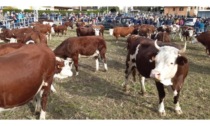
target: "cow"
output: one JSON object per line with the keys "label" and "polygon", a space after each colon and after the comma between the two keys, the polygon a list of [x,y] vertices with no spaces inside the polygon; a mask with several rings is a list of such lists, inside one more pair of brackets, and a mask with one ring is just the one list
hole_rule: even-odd
{"label": "cow", "polygon": [[113,33],[110,33],[110,35],[113,35],[116,39],[116,44],[118,42],[118,38],[121,37],[127,37],[128,36],[133,32],[134,28],[135,27],[131,26],[129,27],[116,27],[113,29]]}
{"label": "cow", "polygon": [[187,41],[190,39],[191,39],[191,41],[194,39],[195,31],[193,27],[187,26],[184,26],[180,27],[180,37],[181,41],[184,41],[184,37],[186,42]]}
{"label": "cow", "polygon": [[62,33],[62,35],[65,34],[66,36],[67,30],[67,26],[65,25],[58,25],[58,26],[54,24],[52,27],[53,27],[56,35],[56,32],[59,37],[59,33]]}
{"label": "cow", "polygon": [[35,25],[34,25],[33,29],[40,32],[44,34],[46,34],[47,40],[48,38],[48,36],[50,41],[51,39],[51,33],[54,33],[55,32],[53,28],[48,24],[37,24]]}
{"label": "cow", "polygon": [[85,22],[78,21],[80,22],[76,22],[76,27],[81,27],[85,26]]}
{"label": "cow", "polygon": [[98,30],[100,29],[95,29],[92,27],[78,27],[77,26],[76,31],[78,37],[81,36],[99,36],[100,31]]}
{"label": "cow", "polygon": [[98,29],[100,33],[100,36],[104,36],[104,31],[105,27],[102,25],[92,25],[93,30],[94,29]]}
{"label": "cow", "polygon": [[205,31],[207,32],[203,32],[198,35],[197,34],[192,42],[194,42],[192,43],[199,42],[204,46],[205,46],[207,55],[210,57],[210,36],[209,38],[210,34],[210,31]]}
{"label": "cow", "polygon": [[[70,69],[69,70],[69,65],[66,65],[71,61],[65,60],[63,60],[58,57],[56,57],[56,67],[57,65],[56,69],[57,68],[55,72],[54,78],[64,79],[65,78],[72,76],[72,73]],[[3,56],[4,55],[12,52],[15,51],[25,45],[26,44],[20,43],[4,43],[6,44],[1,44],[0,47],[0,56]],[[51,90],[55,93],[56,91],[53,85],[51,85]]]}
{"label": "cow", "polygon": [[73,22],[69,21],[68,21],[63,24],[67,27],[71,27],[72,30],[73,28]]}
{"label": "cow", "polygon": [[17,38],[16,38],[18,43],[30,44],[31,43],[43,43],[47,44],[47,39],[46,35],[40,32],[36,31],[31,31],[31,32],[24,34],[21,36]]}
{"label": "cow", "polygon": [[0,111],[11,109],[25,104],[34,98],[36,99],[36,103],[35,112],[40,112],[39,119],[45,119],[46,110],[47,104],[47,98],[50,92],[50,88],[53,81],[53,77],[55,72],[56,66],[56,59],[54,53],[48,48],[46,44],[29,44],[22,47],[10,53],[4,55],[0,57],[0,63],[1,69],[0,74],[1,78],[0,83]]}
{"label": "cow", "polygon": [[21,37],[25,34],[30,32],[34,30],[31,28],[22,28],[20,29],[13,29],[11,30],[7,29],[3,30],[3,31],[0,35],[0,39],[5,40],[3,41],[8,42],[9,41],[11,43],[16,43],[17,42],[16,38],[20,37],[21,35]]}
{"label": "cow", "polygon": [[165,32],[159,32],[155,34],[153,34],[151,35],[151,39],[156,40],[157,38],[158,41],[167,42],[171,42],[170,34],[168,32],[164,31]]}
{"label": "cow", "polygon": [[143,37],[151,38],[151,35],[155,33],[156,32],[156,28],[152,25],[144,24],[140,26],[138,31],[140,36],[145,36]]}
{"label": "cow", "polygon": [[[175,110],[177,114],[182,114],[182,112],[181,108],[179,104],[179,100],[180,92],[182,88],[189,69],[189,64],[187,59],[183,54],[186,49],[186,41],[183,50],[179,47],[170,43],[168,44],[163,44],[162,42],[158,42],[147,38],[140,38],[133,42],[128,51],[126,60],[125,81],[124,90],[128,92],[128,80],[130,73],[134,73],[132,72],[137,69],[138,73],[142,76],[146,78],[152,78],[155,80],[157,91],[158,89],[159,102],[158,111],[161,116],[165,116],[166,114],[164,106],[164,102],[165,94],[164,87],[168,87],[168,89],[172,90],[174,95],[174,98]],[[141,83],[141,84],[143,95],[146,90],[145,89],[144,83]]]}
{"label": "cow", "polygon": [[99,69],[99,62],[98,60],[99,56],[100,56],[104,63],[104,67],[106,71],[108,70],[106,62],[106,56],[105,58],[106,48],[106,43],[104,39],[102,37],[98,36],[83,36],[79,37],[71,37],[65,40],[59,45],[58,45],[54,51],[54,52],[56,56],[66,60],[68,57],[70,62],[74,61],[73,62],[76,70],[76,75],[78,75],[79,74],[78,69],[78,65],[79,55],[92,56],[95,58],[96,64],[96,71],[100,70]]}

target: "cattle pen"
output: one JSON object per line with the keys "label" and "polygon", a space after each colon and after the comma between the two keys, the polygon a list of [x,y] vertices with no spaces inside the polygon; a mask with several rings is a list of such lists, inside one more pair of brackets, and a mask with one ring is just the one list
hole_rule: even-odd
{"label": "cattle pen", "polygon": [[[138,80],[134,83],[130,78],[131,91],[127,94],[123,92],[122,84],[125,79],[125,63],[127,51],[126,49],[126,38],[119,38],[118,44],[115,42],[115,38],[109,35],[106,29],[104,33],[104,38],[107,44],[107,64],[109,69],[106,72],[102,69],[95,73],[95,61],[89,58],[79,58],[79,64],[80,74],[75,77],[75,69],[73,68],[74,76],[61,81],[62,80],[55,80],[54,83],[57,93],[51,92],[48,101],[46,119],[51,120],[58,119],[62,120],[91,119],[136,119],[140,120],[147,119],[167,119],[179,120],[194,119],[210,119],[209,107],[210,101],[210,90],[209,86],[210,78],[210,58],[206,55],[204,47],[199,43],[194,44],[190,43],[187,44],[187,48],[186,55],[188,59],[190,68],[182,90],[180,96],[180,105],[183,111],[183,115],[177,115],[174,111],[174,106],[172,98],[168,91],[166,91],[165,108],[167,115],[163,117],[159,116],[158,111],[157,113],[158,98],[157,90],[154,84],[154,81],[150,79],[146,79],[146,85],[147,93],[145,97],[140,94],[140,84]],[[10,111],[0,112],[0,119],[14,120],[21,119],[38,119],[38,116],[33,114],[34,108],[31,102],[30,103]],[[52,36],[52,39],[47,43],[51,49],[55,49],[62,41],[69,37],[76,37],[75,27],[74,29],[68,29],[67,34],[62,36]],[[182,46],[185,44],[178,39],[176,39],[171,41]],[[100,66],[104,65],[100,61]]]}

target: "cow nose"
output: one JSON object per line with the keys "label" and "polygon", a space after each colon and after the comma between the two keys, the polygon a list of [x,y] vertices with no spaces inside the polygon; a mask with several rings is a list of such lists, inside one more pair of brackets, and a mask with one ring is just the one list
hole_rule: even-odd
{"label": "cow nose", "polygon": [[150,76],[152,78],[156,78],[154,79],[160,80],[160,75],[161,75],[159,71],[155,70],[152,70]]}

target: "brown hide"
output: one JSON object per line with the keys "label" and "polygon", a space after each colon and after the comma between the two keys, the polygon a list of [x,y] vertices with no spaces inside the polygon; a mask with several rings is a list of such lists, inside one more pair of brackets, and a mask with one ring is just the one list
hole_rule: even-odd
{"label": "brown hide", "polygon": [[197,40],[199,42],[204,46],[206,47],[206,52],[209,56],[210,54],[210,31],[205,31],[207,32],[204,32],[200,34],[195,37]]}
{"label": "brown hide", "polygon": [[134,28],[135,27],[131,26],[129,27],[115,27],[113,31],[113,36],[115,36],[116,40],[117,42],[119,37],[124,37],[128,36],[133,32]]}
{"label": "brown hide", "polygon": [[71,27],[72,30],[73,28],[73,22],[68,21],[63,24],[67,27],[69,27],[67,26]]}
{"label": "brown hide", "polygon": [[[31,45],[27,45],[23,46],[15,51],[7,54],[0,57],[0,64],[1,68],[0,77],[1,75],[0,84],[0,107],[3,108],[10,108],[17,107],[23,105],[27,103],[34,98],[40,88],[41,89],[43,90],[43,94],[41,97],[41,107],[43,111],[46,111],[46,107],[47,99],[53,79],[53,77],[55,70],[55,56],[51,50],[45,45],[47,44],[29,44]],[[47,85],[43,85],[41,88],[41,85],[43,81],[47,83]]]}
{"label": "brown hide", "polygon": [[93,28],[91,27],[78,27],[77,26],[76,31],[78,37],[81,36],[95,36],[95,32]]}
{"label": "brown hide", "polygon": [[98,36],[83,36],[81,37],[71,37],[65,40],[58,46],[56,48],[54,51],[55,55],[64,59],[68,58],[72,58],[73,59],[76,70],[78,73],[78,62],[79,54],[82,55],[88,56],[93,55],[96,51],[97,49],[99,52],[102,60],[103,58],[104,62],[105,63],[106,63],[106,59],[105,55],[106,51],[106,43],[104,39],[102,37]]}

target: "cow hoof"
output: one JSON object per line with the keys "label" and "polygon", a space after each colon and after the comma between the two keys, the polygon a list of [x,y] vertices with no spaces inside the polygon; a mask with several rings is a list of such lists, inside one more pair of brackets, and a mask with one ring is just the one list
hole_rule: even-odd
{"label": "cow hoof", "polygon": [[176,110],[176,114],[181,115],[183,113],[182,110]]}
{"label": "cow hoof", "polygon": [[145,97],[146,95],[147,97],[147,93],[145,92],[139,92],[139,94]]}
{"label": "cow hoof", "polygon": [[166,112],[165,111],[163,112],[159,112],[159,115],[163,117],[166,116]]}
{"label": "cow hoof", "polygon": [[129,86],[128,85],[124,85],[123,87],[123,91],[127,94],[129,93]]}

